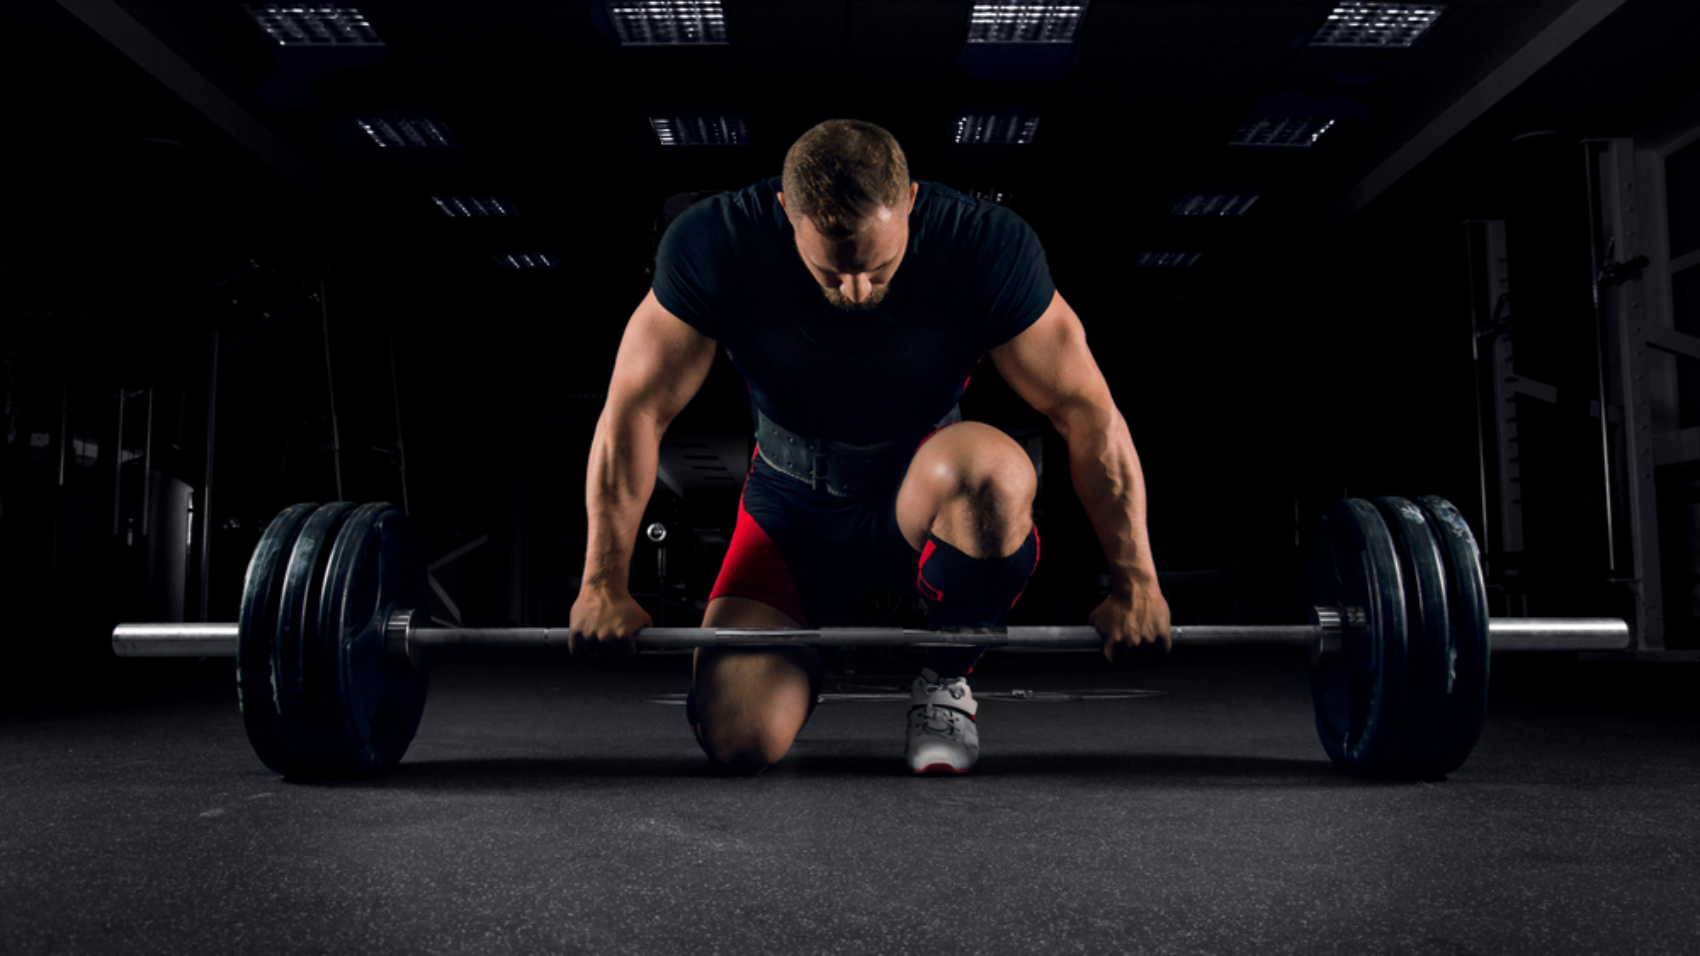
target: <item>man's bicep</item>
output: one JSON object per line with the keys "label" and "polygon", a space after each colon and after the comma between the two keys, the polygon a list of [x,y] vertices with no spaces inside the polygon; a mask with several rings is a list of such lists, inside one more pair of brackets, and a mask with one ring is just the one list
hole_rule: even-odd
{"label": "man's bicep", "polygon": [[627,326],[620,345],[608,398],[608,408],[617,412],[645,414],[664,428],[698,392],[712,365],[716,343],[662,307],[652,290],[638,306]]}
{"label": "man's bicep", "polygon": [[1100,406],[1113,410],[1113,403],[1106,383],[1087,345],[1084,329],[1078,317],[1057,292],[1050,307],[1040,319],[1019,335],[991,351],[994,366],[1017,394],[1061,428],[1063,420],[1073,411]]}

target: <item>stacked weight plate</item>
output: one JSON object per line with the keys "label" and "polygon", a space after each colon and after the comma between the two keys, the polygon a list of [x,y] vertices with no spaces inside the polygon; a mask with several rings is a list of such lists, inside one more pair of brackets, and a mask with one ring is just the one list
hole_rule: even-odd
{"label": "stacked weight plate", "polygon": [[1442,498],[1384,498],[1368,501],[1350,498],[1330,506],[1314,533],[1308,562],[1312,605],[1342,609],[1344,630],[1340,653],[1320,656],[1310,671],[1318,735],[1333,762],[1349,772],[1376,777],[1432,779],[1458,769],[1479,737],[1486,702],[1489,654],[1487,609],[1477,546],[1461,516]]}
{"label": "stacked weight plate", "polygon": [[256,754],[273,771],[294,779],[345,779],[382,773],[398,763],[413,738],[422,713],[428,680],[427,666],[386,652],[384,626],[393,611],[427,606],[427,584],[416,541],[406,517],[390,504],[300,504],[281,512],[264,533],[248,568],[238,632],[238,690],[245,725]]}
{"label": "stacked weight plate", "polygon": [[[257,755],[272,770],[294,779],[346,779],[382,773],[399,762],[418,728],[429,676],[424,662],[388,652],[385,627],[393,612],[428,607],[428,585],[417,542],[405,516],[390,504],[293,505],[274,518],[255,550],[245,582],[237,645],[239,693],[245,725]],[[1456,509],[1440,498],[1337,501],[1318,522],[1308,559],[1312,606],[1340,609],[1345,622],[1339,652],[1320,655],[1310,669],[1316,724],[1323,746],[1335,764],[1354,774],[1428,780],[1456,770],[1466,759],[1480,734],[1488,683],[1488,617],[1476,543]]]}

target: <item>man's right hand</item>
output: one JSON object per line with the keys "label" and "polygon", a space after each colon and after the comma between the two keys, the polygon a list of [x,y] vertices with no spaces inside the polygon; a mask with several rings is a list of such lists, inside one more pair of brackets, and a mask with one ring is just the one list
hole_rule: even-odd
{"label": "man's right hand", "polygon": [[606,660],[626,660],[636,656],[636,635],[638,630],[652,625],[652,618],[628,593],[611,591],[587,586],[582,588],[571,610],[569,633],[569,652],[576,657]]}

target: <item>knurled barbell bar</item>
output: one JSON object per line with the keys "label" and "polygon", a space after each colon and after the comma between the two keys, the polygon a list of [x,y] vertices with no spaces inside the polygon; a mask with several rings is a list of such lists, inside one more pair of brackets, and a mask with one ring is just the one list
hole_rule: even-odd
{"label": "knurled barbell bar", "polygon": [[[1104,636],[1091,626],[1013,626],[1005,627],[932,629],[872,627],[766,628],[648,627],[636,633],[636,646],[641,651],[687,650],[702,647],[752,647],[806,644],[827,647],[931,647],[976,646],[1057,649],[1099,649]],[[568,629],[540,627],[497,628],[417,626],[419,611],[396,610],[384,622],[387,649],[392,653],[416,656],[431,648],[566,648]],[[1490,619],[1492,652],[1622,650],[1628,646],[1628,628],[1625,620],[1605,618]],[[119,657],[236,657],[240,625],[231,623],[118,624],[113,633],[113,649]],[[1171,626],[1172,643],[1191,647],[1266,645],[1306,647],[1319,654],[1338,644],[1343,626],[1336,620],[1330,625]]]}
{"label": "knurled barbell bar", "polygon": [[[400,761],[421,720],[432,647],[564,647],[568,631],[561,628],[422,627],[428,593],[424,566],[410,524],[392,504],[293,505],[273,520],[254,550],[245,584],[238,624],[122,624],[113,633],[118,656],[237,657],[239,698],[249,739],[264,764],[287,777],[321,779],[380,774]],[[1478,737],[1485,710],[1489,651],[1620,650],[1629,646],[1628,624],[1618,619],[1489,619],[1476,543],[1451,504],[1432,498],[1346,499],[1328,508],[1317,528],[1308,557],[1313,623],[1299,626],[1174,626],[1170,637],[1178,646],[1289,645],[1310,647],[1312,692],[1318,732],[1332,761],[1352,773],[1420,779],[1445,775],[1462,764]],[[1093,627],[1017,627],[930,630],[886,628],[645,628],[636,637],[641,650],[764,645],[1101,647],[1103,639]]]}

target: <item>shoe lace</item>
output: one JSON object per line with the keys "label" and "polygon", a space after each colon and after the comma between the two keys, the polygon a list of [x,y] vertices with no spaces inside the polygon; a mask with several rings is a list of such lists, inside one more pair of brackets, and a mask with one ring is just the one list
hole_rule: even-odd
{"label": "shoe lace", "polygon": [[965,678],[950,678],[935,683],[927,682],[923,679],[923,683],[926,693],[930,695],[941,690],[947,691],[954,700],[961,700],[968,694],[968,685]]}
{"label": "shoe lace", "polygon": [[919,706],[918,718],[920,722],[920,729],[923,733],[946,738],[954,738],[960,734],[960,715],[952,709],[941,705],[925,704]]}

